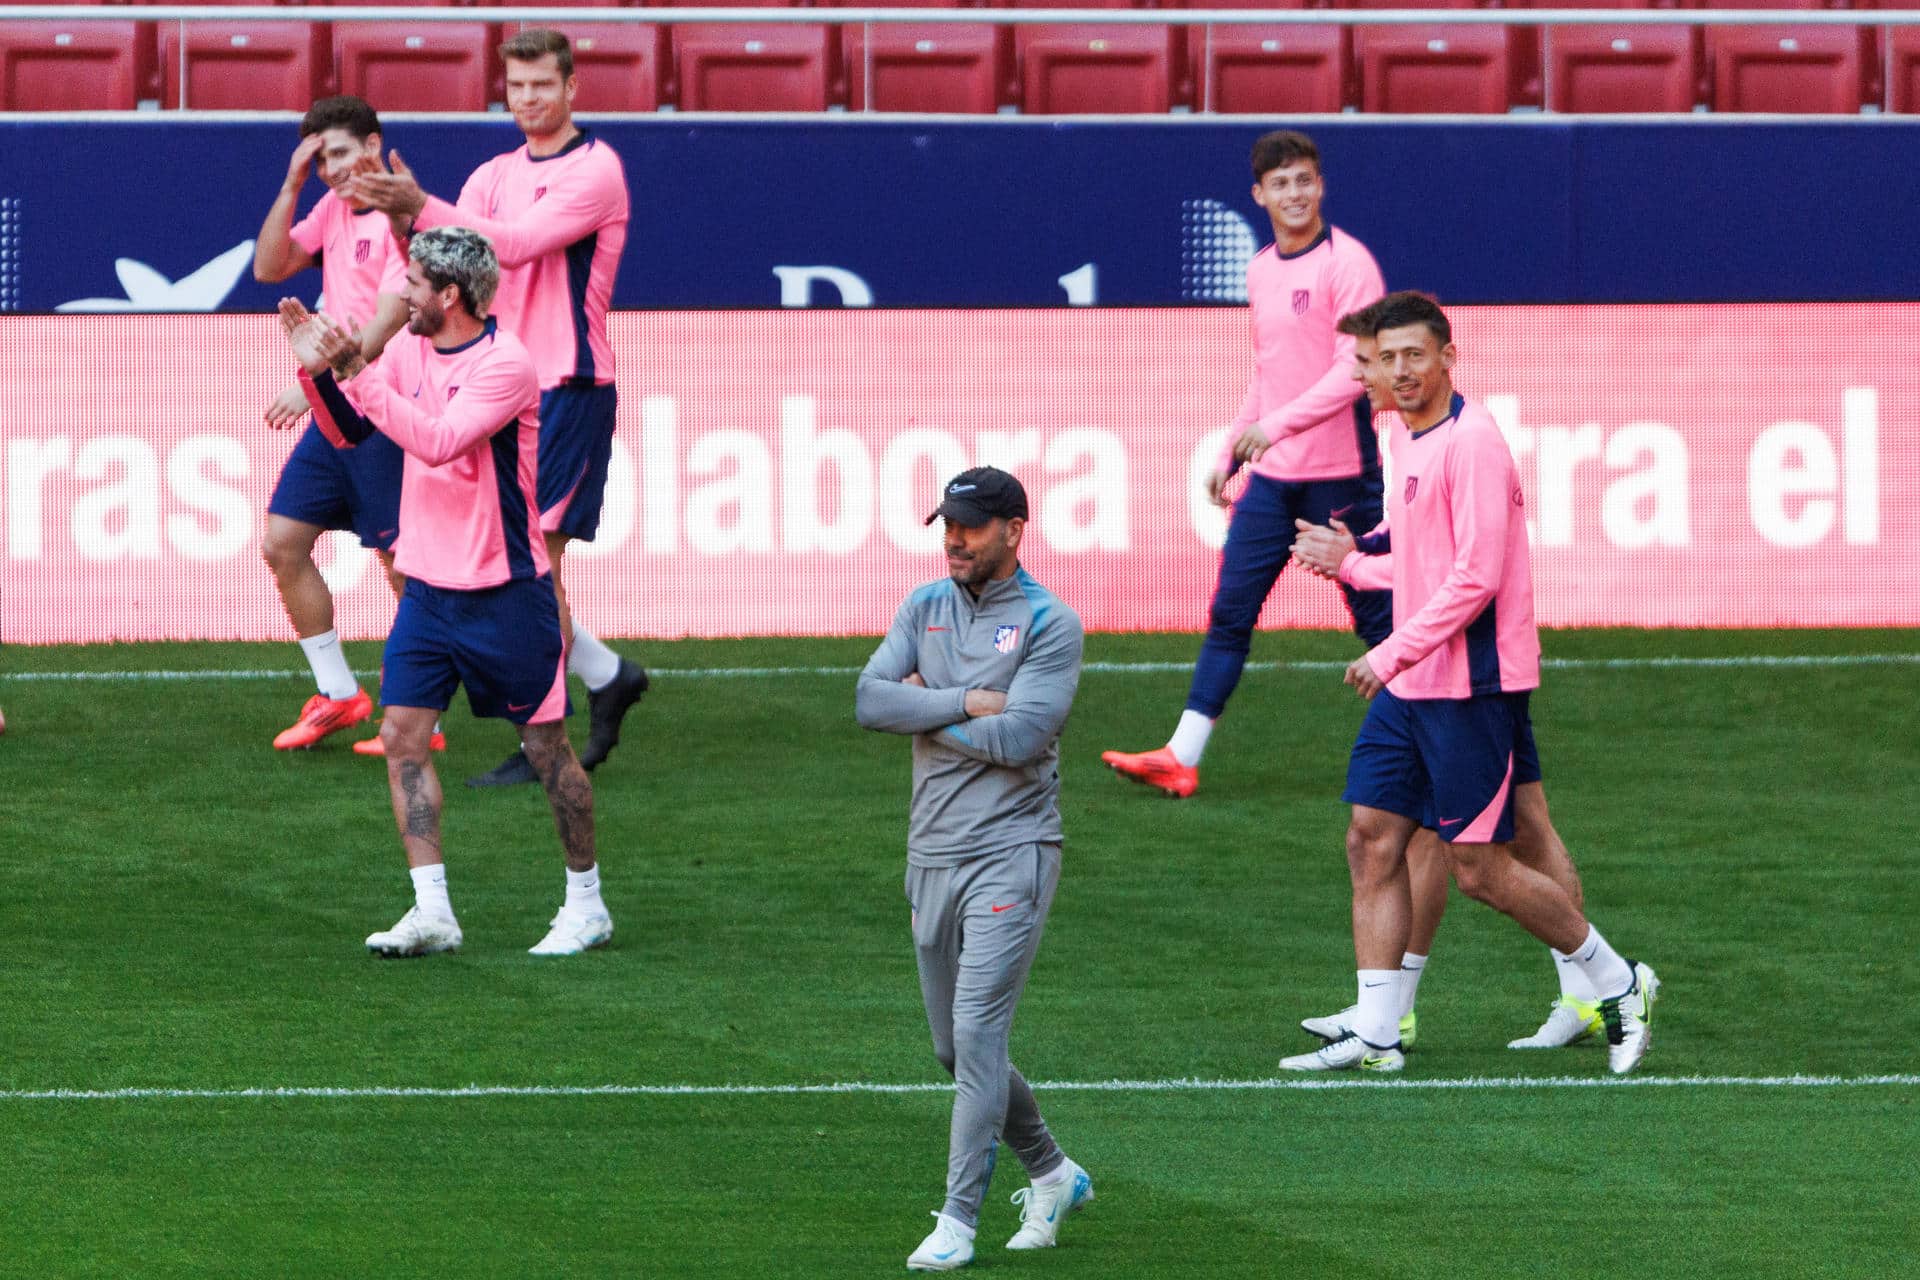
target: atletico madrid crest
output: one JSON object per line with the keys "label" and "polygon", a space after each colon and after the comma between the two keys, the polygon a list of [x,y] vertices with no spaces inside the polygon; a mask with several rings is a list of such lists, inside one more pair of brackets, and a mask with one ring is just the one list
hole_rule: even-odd
{"label": "atletico madrid crest", "polygon": [[993,648],[1001,654],[1011,653],[1018,644],[1020,629],[1018,625],[1004,625],[996,628],[994,635]]}
{"label": "atletico madrid crest", "polygon": [[370,256],[371,241],[366,239],[356,240],[355,255],[355,264],[365,264]]}
{"label": "atletico madrid crest", "polygon": [[1417,492],[1418,480],[1417,476],[1409,476],[1406,482],[1404,494],[1404,501],[1405,505],[1411,505]]}
{"label": "atletico madrid crest", "polygon": [[1294,289],[1292,293],[1292,306],[1296,315],[1305,315],[1309,308],[1311,299],[1310,291],[1306,289]]}

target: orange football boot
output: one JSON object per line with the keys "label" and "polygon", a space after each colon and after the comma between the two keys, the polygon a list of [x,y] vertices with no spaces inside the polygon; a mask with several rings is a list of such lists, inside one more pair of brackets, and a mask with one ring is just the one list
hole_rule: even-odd
{"label": "orange football boot", "polygon": [[[353,753],[367,756],[384,757],[386,753],[382,739],[377,734],[373,737],[355,742],[352,747]],[[436,730],[430,737],[430,750],[443,752],[448,748],[444,732]]]}
{"label": "orange football boot", "polygon": [[1158,749],[1141,753],[1110,751],[1103,752],[1101,757],[1115,772],[1132,781],[1154,787],[1175,798],[1188,798],[1198,789],[1198,767],[1181,765],[1167,746]]}
{"label": "orange football boot", "polygon": [[373,705],[370,696],[362,689],[357,689],[350,698],[335,700],[318,693],[308,700],[295,724],[280,733],[272,742],[276,750],[309,749],[328,736],[362,722],[372,715]]}

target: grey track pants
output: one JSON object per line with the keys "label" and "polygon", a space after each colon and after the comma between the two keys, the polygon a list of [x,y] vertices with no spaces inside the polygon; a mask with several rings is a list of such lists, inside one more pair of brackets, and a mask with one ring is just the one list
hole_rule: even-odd
{"label": "grey track pants", "polygon": [[1047,1129],[1029,1086],[1008,1059],[1010,1027],[1054,897],[1061,868],[1060,846],[1027,844],[945,868],[908,867],[905,892],[913,908],[913,932],[920,982],[935,1054],[957,1083],[951,1121],[947,1190],[943,1212],[970,1225],[975,1224],[991,1176],[996,1143],[1003,1135],[1031,1177],[1048,1173],[1065,1157]]}

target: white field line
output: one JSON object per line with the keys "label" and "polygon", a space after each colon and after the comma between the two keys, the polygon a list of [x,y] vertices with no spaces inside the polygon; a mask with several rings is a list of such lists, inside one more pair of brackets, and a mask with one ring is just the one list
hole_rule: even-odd
{"label": "white field line", "polygon": [[[953,1091],[951,1082],[886,1083],[844,1082],[824,1084],[722,1085],[471,1085],[452,1087],[420,1086],[295,1086],[222,1089],[143,1087],[104,1089],[0,1090],[0,1102],[292,1099],[336,1100],[634,1097],[642,1098],[941,1094]],[[1920,1073],[1864,1076],[1689,1076],[1473,1077],[1446,1079],[1271,1078],[1240,1080],[1173,1079],[1033,1082],[1040,1092],[1149,1093],[1384,1090],[1405,1091],[1662,1088],[1731,1088],[1808,1089],[1894,1087],[1920,1087]]]}
{"label": "white field line", "polygon": [[[1543,659],[1543,667],[1550,670],[1617,670],[1695,668],[1757,669],[1826,668],[1920,665],[1920,652],[1841,655],[1751,655],[1688,657]],[[161,670],[0,672],[0,680],[24,682],[49,681],[112,682],[248,680],[290,680],[311,678],[305,670],[240,669],[236,670]],[[857,676],[860,666],[779,666],[767,667],[648,668],[651,677],[700,680]],[[1094,662],[1084,664],[1083,671],[1098,674],[1147,674],[1190,672],[1192,662]],[[1248,662],[1244,669],[1249,672],[1343,672],[1349,663],[1335,661]],[[370,669],[356,674],[370,676],[378,674]]]}

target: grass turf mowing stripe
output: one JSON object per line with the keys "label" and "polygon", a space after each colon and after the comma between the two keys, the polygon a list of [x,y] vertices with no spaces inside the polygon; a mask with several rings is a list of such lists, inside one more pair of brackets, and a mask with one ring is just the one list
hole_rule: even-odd
{"label": "grass turf mowing stripe", "polygon": [[[1846,655],[1740,655],[1736,656],[1563,659],[1542,659],[1542,668],[1550,670],[1644,670],[1690,668],[1752,669],[1781,668],[1821,668],[1920,665],[1920,652]],[[304,678],[311,674],[305,670],[188,670],[57,671],[0,673],[0,680],[20,681],[93,682],[236,680],[272,680]],[[796,666],[786,667],[648,668],[651,677],[701,680],[782,678],[800,676],[839,677],[858,675],[860,666]],[[1106,674],[1163,674],[1191,671],[1192,662],[1093,662],[1083,664],[1083,672]],[[1247,662],[1243,669],[1248,672],[1345,671],[1348,662],[1307,660],[1290,662]],[[372,670],[354,673],[367,677],[378,673]]]}
{"label": "grass turf mowing stripe", "polygon": [[[289,1099],[448,1099],[522,1097],[653,1097],[778,1096],[849,1094],[896,1095],[953,1092],[951,1082],[880,1083],[841,1082],[825,1084],[746,1085],[436,1086],[268,1086],[233,1089],[138,1087],[97,1090],[60,1089],[0,1091],[0,1101],[89,1101]],[[1263,1078],[1244,1080],[1178,1079],[1033,1082],[1035,1091],[1080,1093],[1380,1090],[1493,1090],[1619,1088],[1844,1088],[1920,1086],[1920,1074],[1853,1076],[1768,1076],[1473,1077],[1425,1080]]]}

